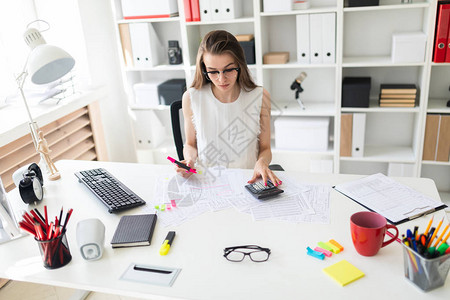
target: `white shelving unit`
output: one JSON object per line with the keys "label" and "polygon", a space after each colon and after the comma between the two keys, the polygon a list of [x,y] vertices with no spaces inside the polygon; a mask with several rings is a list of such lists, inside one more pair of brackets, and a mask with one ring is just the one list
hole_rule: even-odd
{"label": "white shelving unit", "polygon": [[[324,116],[330,118],[329,139],[329,150],[320,152],[288,151],[273,148],[273,160],[287,168],[308,171],[311,160],[331,160],[334,173],[349,173],[370,174],[376,172],[387,173],[390,162],[412,165],[413,176],[433,177],[443,196],[450,194],[450,162],[422,161],[426,113],[450,113],[450,109],[444,106],[450,97],[449,84],[446,79],[450,77],[450,64],[432,62],[437,0],[417,0],[413,3],[401,4],[399,0],[380,0],[380,6],[360,7],[344,7],[344,0],[312,0],[310,9],[275,13],[264,12],[262,0],[243,1],[243,17],[230,21],[185,22],[183,0],[178,0],[180,16],[166,19],[123,20],[119,0],[113,0],[115,5],[116,24],[138,22],[151,22],[167,49],[167,40],[178,40],[183,52],[183,65],[162,64],[153,68],[123,68],[124,83],[129,95],[129,103],[132,111],[147,115],[146,119],[155,123],[165,138],[157,143],[150,142],[145,145],[137,143],[138,152],[147,153],[140,157],[149,162],[160,162],[165,159],[165,151],[174,154],[168,109],[159,107],[143,109],[135,105],[132,87],[134,83],[151,79],[185,78],[189,87],[195,70],[195,62],[198,46],[202,37],[211,30],[223,29],[235,34],[254,34],[256,63],[248,67],[257,83],[264,86],[272,96],[272,119],[288,116],[303,118]],[[296,15],[312,13],[336,13],[336,63],[318,64],[297,64],[296,37]],[[339,151],[340,137],[340,115],[345,112],[366,112],[365,152],[363,157],[340,157]],[[390,56],[393,32],[421,31],[427,34],[426,61],[418,63],[393,63]],[[377,103],[381,83],[414,83],[420,88],[419,105],[413,108],[380,108]],[[341,108],[342,79],[349,76],[371,76],[371,102],[368,108]],[[300,96],[307,110],[301,110],[294,98],[294,91],[290,90],[290,85],[301,72],[306,72],[308,76],[302,84],[304,91]],[[286,64],[262,64],[262,55],[273,51],[289,51],[291,60]],[[135,140],[146,140],[137,135]]]}

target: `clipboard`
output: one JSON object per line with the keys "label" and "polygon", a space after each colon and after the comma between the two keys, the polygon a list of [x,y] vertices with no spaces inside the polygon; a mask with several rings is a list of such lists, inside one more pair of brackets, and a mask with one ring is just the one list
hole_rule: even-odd
{"label": "clipboard", "polygon": [[[420,193],[411,188],[396,181],[380,173],[378,173],[357,180],[333,186],[335,190],[359,204],[369,210],[378,213],[386,218],[389,223],[396,225],[412,220],[447,207],[445,204]],[[388,202],[390,205],[383,205]]]}

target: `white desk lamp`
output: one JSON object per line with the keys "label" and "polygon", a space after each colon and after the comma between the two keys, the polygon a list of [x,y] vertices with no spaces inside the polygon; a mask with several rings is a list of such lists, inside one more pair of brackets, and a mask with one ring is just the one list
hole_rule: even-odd
{"label": "white desk lamp", "polygon": [[41,20],[37,20],[29,24],[24,34],[24,38],[27,45],[31,48],[31,52],[28,57],[27,61],[21,74],[16,79],[22,98],[28,113],[29,123],[32,139],[36,150],[40,155],[46,166],[49,174],[48,177],[51,180],[56,180],[60,178],[60,175],[49,155],[50,151],[42,132],[32,117],[23,90],[23,86],[28,73],[31,77],[31,81],[36,84],[46,84],[59,79],[65,75],[73,68],[75,61],[67,52],[60,48],[46,43],[39,30],[28,27],[32,24]]}

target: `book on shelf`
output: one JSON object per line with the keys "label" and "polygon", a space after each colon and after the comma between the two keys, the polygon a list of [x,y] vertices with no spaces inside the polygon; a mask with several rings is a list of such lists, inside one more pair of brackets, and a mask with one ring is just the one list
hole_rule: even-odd
{"label": "book on shelf", "polygon": [[142,214],[140,215],[126,215],[122,216],[116,229],[112,239],[111,244],[113,248],[125,247],[142,246],[150,245],[156,222],[157,218],[157,214]]}
{"label": "book on shelf", "polygon": [[416,95],[414,94],[380,94],[380,98],[382,99],[386,98],[399,99],[415,99],[416,97]]}
{"label": "book on shelf", "polygon": [[447,162],[449,161],[450,149],[450,115],[441,115],[440,123],[440,127],[438,139],[437,149],[436,160],[438,161]]}
{"label": "book on shelf", "polygon": [[366,124],[366,113],[353,113],[352,126],[352,157],[364,157],[365,138]]}
{"label": "book on shelf", "polygon": [[122,49],[123,54],[124,62],[127,67],[133,67],[134,64],[133,59],[132,47],[130,33],[129,28],[129,24],[125,23],[121,24],[119,24],[119,31]]}
{"label": "book on shelf", "polygon": [[424,141],[423,155],[422,159],[426,160],[448,162],[450,153],[450,115],[428,114],[426,118],[426,123]]}
{"label": "book on shelf", "polygon": [[341,124],[340,145],[340,156],[343,157],[351,157],[352,155],[352,141],[353,119],[353,114],[351,113],[345,113],[341,114]]}
{"label": "book on shelf", "polygon": [[380,107],[415,107],[415,103],[380,103]]}
{"label": "book on shelf", "polygon": [[365,135],[366,113],[341,113],[341,118],[340,151],[340,157],[363,157],[364,153]]}
{"label": "book on shelf", "polygon": [[414,94],[414,96],[417,92],[417,88],[415,84],[381,84],[380,87],[380,94]]}
{"label": "book on shelf", "polygon": [[404,104],[411,103],[415,103],[415,99],[380,99],[379,103],[406,103]]}
{"label": "book on shelf", "polygon": [[440,63],[447,62],[447,50],[448,38],[450,15],[450,4],[448,4],[448,1],[438,1],[438,10],[436,18],[436,26],[434,46],[433,52],[433,62]]}

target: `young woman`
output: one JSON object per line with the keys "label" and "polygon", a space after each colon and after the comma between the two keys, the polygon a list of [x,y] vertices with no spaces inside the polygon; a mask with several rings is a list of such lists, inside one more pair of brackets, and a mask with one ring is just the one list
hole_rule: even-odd
{"label": "young woman", "polygon": [[[246,64],[243,50],[236,38],[228,32],[221,30],[217,30],[208,33],[203,39],[199,47],[196,63],[196,73],[191,87],[184,93],[182,102],[186,140],[183,151],[185,159],[183,162],[190,166],[196,165],[206,168],[216,165],[222,165],[229,168],[254,168],[253,176],[248,183],[252,183],[262,177],[265,184],[269,178],[276,186],[282,183],[268,167],[272,157],[270,145],[270,96],[267,91],[253,82]],[[181,168],[176,167],[176,172],[185,177],[192,175]]]}

